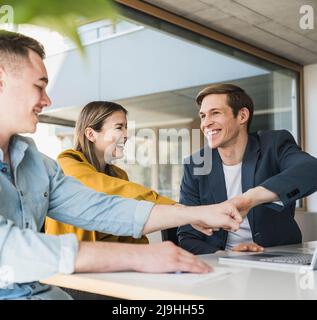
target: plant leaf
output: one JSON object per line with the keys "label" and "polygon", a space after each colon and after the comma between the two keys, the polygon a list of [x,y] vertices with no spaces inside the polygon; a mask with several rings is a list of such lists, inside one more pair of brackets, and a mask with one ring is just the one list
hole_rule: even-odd
{"label": "plant leaf", "polygon": [[31,24],[49,28],[60,33],[69,38],[74,42],[83,54],[83,48],[77,29],[82,24],[96,20],[103,19],[115,20],[117,16],[117,11],[114,2],[111,0],[64,0],[60,1],[52,0],[5,0],[6,4],[12,6],[14,11],[14,24]]}

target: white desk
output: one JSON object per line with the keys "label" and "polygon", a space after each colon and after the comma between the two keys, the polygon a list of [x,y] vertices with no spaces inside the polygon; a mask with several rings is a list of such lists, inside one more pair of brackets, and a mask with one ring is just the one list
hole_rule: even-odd
{"label": "white desk", "polygon": [[[194,274],[151,274],[131,272],[96,274],[87,274],[57,275],[43,281],[43,283],[65,287],[104,295],[126,299],[155,299],[159,300],[166,299],[188,299],[192,300],[199,299],[317,299],[317,270],[308,274],[244,267],[231,266],[218,264],[218,257],[223,256],[229,253],[221,252],[216,255],[206,255],[200,257],[217,270],[215,274],[200,275]],[[279,249],[286,250],[298,248],[298,245],[279,247]],[[305,243],[305,246],[310,247],[317,246],[317,241]]]}

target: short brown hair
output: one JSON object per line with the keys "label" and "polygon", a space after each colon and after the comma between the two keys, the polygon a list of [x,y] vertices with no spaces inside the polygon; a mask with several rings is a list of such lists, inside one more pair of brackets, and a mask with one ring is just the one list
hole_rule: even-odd
{"label": "short brown hair", "polygon": [[227,94],[227,103],[231,108],[233,112],[234,117],[236,117],[240,109],[244,108],[244,107],[248,109],[250,114],[247,125],[247,130],[249,131],[253,115],[254,109],[254,105],[252,100],[248,94],[241,88],[235,85],[231,84],[215,84],[217,85],[212,85],[205,88],[199,92],[196,98],[196,103],[201,106],[203,99],[207,96],[213,94]]}
{"label": "short brown hair", "polygon": [[21,59],[29,59],[29,49],[34,51],[36,53],[43,59],[45,58],[45,51],[43,45],[36,40],[32,38],[18,33],[6,31],[4,30],[0,30],[0,65],[4,66],[4,67],[8,66],[14,69],[14,65],[21,61]]}

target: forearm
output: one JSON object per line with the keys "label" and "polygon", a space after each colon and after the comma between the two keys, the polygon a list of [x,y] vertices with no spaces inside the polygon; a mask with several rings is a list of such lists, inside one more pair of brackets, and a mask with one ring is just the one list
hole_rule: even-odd
{"label": "forearm", "polygon": [[98,243],[84,242],[80,243],[79,251],[75,267],[75,272],[104,272],[127,271],[149,272],[153,273],[172,272],[179,271],[201,273],[211,272],[212,268],[189,253],[176,246],[172,242],[166,242],[149,245],[139,245],[112,243]]}
{"label": "forearm", "polygon": [[148,219],[143,228],[143,234],[150,233],[158,230],[181,226],[190,224],[207,234],[210,235],[212,229],[216,229],[223,228],[227,230],[234,231],[238,230],[242,219],[236,207],[232,204],[226,202],[221,204],[208,205],[204,206],[191,206],[175,205],[171,206],[165,205],[156,205],[153,207]]}
{"label": "forearm", "polygon": [[75,264],[75,272],[79,273],[88,272],[93,272],[97,273],[102,272],[110,272],[128,270],[135,270],[135,264],[137,257],[137,251],[143,247],[142,245],[125,244],[116,243],[94,242],[79,242],[79,248],[77,258]]}
{"label": "forearm", "polygon": [[248,190],[248,191],[243,194],[245,196],[249,199],[251,200],[251,207],[254,207],[264,203],[269,203],[277,201],[279,201],[279,198],[277,194],[261,186],[259,186]]}
{"label": "forearm", "polygon": [[199,223],[199,215],[193,214],[193,208],[179,205],[155,205],[152,210],[150,215],[145,225],[143,230],[143,234],[147,234],[158,230],[171,228],[188,224],[192,224]]}

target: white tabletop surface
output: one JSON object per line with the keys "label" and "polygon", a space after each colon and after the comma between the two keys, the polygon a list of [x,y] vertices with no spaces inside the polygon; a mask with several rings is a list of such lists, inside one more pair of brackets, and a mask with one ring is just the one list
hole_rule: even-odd
{"label": "white tabletop surface", "polygon": [[[152,274],[133,272],[107,273],[101,274],[88,274],[56,275],[42,282],[44,283],[90,292],[125,299],[188,299],[192,300],[197,299],[317,299],[317,271],[311,271],[305,274],[291,271],[270,270],[240,266],[233,266],[218,264],[218,257],[227,255],[227,252],[218,252],[217,254],[199,256],[206,262],[214,267],[215,272],[207,274]],[[317,240],[300,245],[277,247],[273,249],[293,250],[295,249],[301,252],[301,248],[312,248],[317,246]],[[265,250],[270,251],[274,248]]]}

